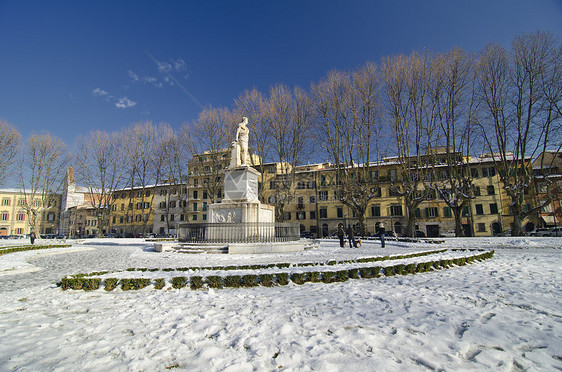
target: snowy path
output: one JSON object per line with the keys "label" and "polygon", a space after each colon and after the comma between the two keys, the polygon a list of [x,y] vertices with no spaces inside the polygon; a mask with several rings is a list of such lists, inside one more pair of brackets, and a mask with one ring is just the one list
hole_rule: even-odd
{"label": "snowy path", "polygon": [[[179,256],[155,255],[143,246],[95,246],[93,250],[36,257],[25,251],[0,257],[0,271],[22,264],[22,259],[43,270],[0,277],[0,370],[22,370],[164,371],[168,367],[184,370],[270,371],[277,370],[295,371],[450,370],[562,370],[562,296],[560,275],[562,239],[537,240],[529,239],[477,240],[464,239],[446,241],[447,247],[500,247],[492,260],[436,272],[367,280],[350,280],[346,283],[291,285],[285,287],[192,291],[188,289],[159,291],[148,288],[130,292],[105,292],[61,291],[52,284],[66,274],[104,269],[123,269],[128,267],[193,266],[212,262],[217,265],[247,262],[249,256]],[[331,259],[335,253],[341,259],[383,253],[368,243],[360,251],[340,250],[328,241],[318,250],[290,256],[295,261]],[[384,254],[419,251],[416,245],[395,245],[385,250]],[[258,262],[284,262],[290,257],[252,256]],[[443,247],[427,245],[428,251]]]}

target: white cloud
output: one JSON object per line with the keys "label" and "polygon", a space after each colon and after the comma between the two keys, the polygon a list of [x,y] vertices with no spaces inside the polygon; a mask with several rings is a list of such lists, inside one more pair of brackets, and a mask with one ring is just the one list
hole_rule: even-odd
{"label": "white cloud", "polygon": [[139,80],[139,76],[136,74],[131,70],[129,70],[128,73],[129,76],[132,80],[137,81]]}
{"label": "white cloud", "polygon": [[119,98],[118,102],[114,105],[118,108],[123,108],[123,109],[132,107],[136,105],[136,102],[132,101],[126,97],[121,97],[123,98]]}
{"label": "white cloud", "polygon": [[93,95],[96,96],[108,96],[109,94],[108,92],[100,88],[95,88],[92,92]]}

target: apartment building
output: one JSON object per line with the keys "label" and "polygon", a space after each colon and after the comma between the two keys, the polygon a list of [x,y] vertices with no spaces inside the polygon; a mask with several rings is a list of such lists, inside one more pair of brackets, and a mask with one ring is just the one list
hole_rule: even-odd
{"label": "apartment building", "polygon": [[[25,197],[24,193],[17,189],[0,189],[0,236],[19,235],[25,235],[30,233],[31,229],[26,211],[23,208]],[[39,211],[38,220],[39,229],[38,234],[57,234],[59,225],[61,199],[60,195],[55,194],[49,197],[44,203],[48,204],[44,207],[41,200],[36,200],[33,205]]]}
{"label": "apartment building", "polygon": [[151,186],[127,188],[116,190],[113,194],[113,202],[110,209],[110,217],[109,226],[111,232],[119,235],[132,237],[142,234],[144,235],[153,233],[154,213],[153,205],[156,186],[152,185]]}
{"label": "apartment building", "polygon": [[547,151],[538,156],[533,163],[533,171],[535,182],[536,201],[537,205],[541,205],[545,203],[548,198],[549,193],[551,197],[551,201],[546,205],[544,209],[538,212],[538,227],[551,227],[562,226],[562,153],[551,151]]}

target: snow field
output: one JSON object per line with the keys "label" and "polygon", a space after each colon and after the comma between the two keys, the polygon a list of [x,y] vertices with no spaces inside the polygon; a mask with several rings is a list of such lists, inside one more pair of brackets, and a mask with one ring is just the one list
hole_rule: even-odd
{"label": "snow field", "polygon": [[[364,256],[413,253],[420,250],[421,245],[393,245],[382,251],[375,243],[356,250],[341,249],[331,242],[322,242],[320,249],[294,256],[244,257],[220,256],[157,256],[145,245],[74,245],[95,249],[37,257],[31,252],[15,253],[0,257],[0,272],[24,263],[42,269],[34,272],[0,276],[0,370],[112,370],[116,371],[145,370],[165,371],[167,366],[177,370],[234,371],[277,370],[370,371],[375,369],[408,371],[447,370],[553,370],[562,368],[562,340],[560,274],[562,239],[528,240],[519,242],[465,239],[447,240],[442,248],[478,248],[495,249],[494,258],[474,264],[426,273],[333,283],[193,291],[188,288],[158,291],[147,288],[137,291],[62,291],[52,283],[66,275],[103,270],[125,270],[130,267],[176,267],[233,265],[251,263],[326,261],[330,259],[349,259]],[[433,245],[428,250],[442,247]]]}

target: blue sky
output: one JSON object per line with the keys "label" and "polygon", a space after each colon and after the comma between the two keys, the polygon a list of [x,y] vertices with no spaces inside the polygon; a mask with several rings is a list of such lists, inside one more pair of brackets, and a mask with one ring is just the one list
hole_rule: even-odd
{"label": "blue sky", "polygon": [[425,47],[435,51],[445,51],[457,46],[469,51],[478,51],[491,41],[507,46],[519,33],[547,30],[562,38],[562,1],[533,0],[409,1],[50,1],[16,1],[0,0],[0,117],[18,127],[23,136],[44,131],[54,134],[72,146],[77,136],[96,128],[107,130],[119,129],[138,121],[166,122],[178,129],[183,122],[195,120],[204,105],[229,107],[240,93],[255,86],[264,93],[273,84],[282,83],[307,89],[333,69],[354,69],[369,60],[378,62],[383,56],[405,53]]}

